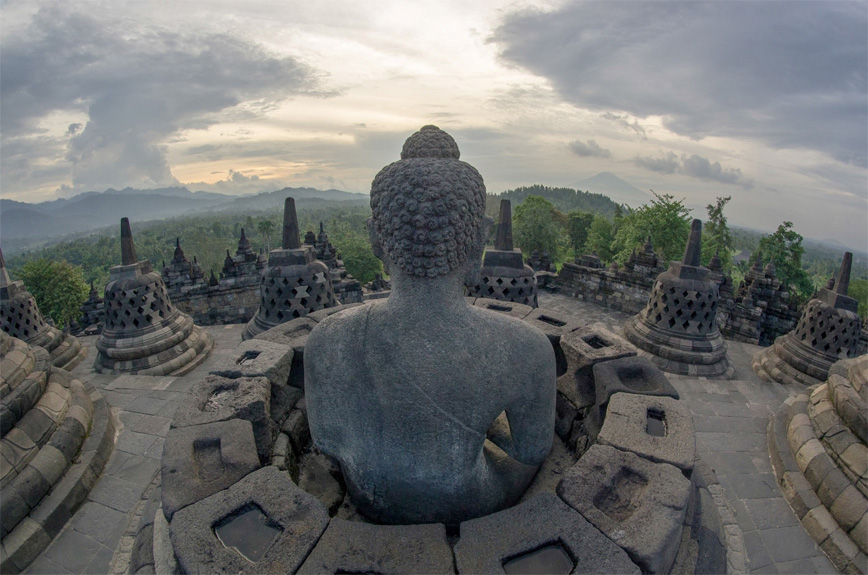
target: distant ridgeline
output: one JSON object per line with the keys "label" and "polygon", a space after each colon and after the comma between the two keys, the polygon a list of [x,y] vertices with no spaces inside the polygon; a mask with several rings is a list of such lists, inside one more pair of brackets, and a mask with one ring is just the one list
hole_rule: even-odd
{"label": "distant ridgeline", "polygon": [[494,210],[486,210],[490,213],[496,213],[502,199],[510,200],[513,206],[517,206],[529,196],[541,196],[548,200],[559,210],[565,213],[575,210],[602,215],[612,219],[619,204],[603,194],[586,192],[570,188],[554,187],[539,185],[532,185],[505,191],[495,196],[489,194],[489,202]]}

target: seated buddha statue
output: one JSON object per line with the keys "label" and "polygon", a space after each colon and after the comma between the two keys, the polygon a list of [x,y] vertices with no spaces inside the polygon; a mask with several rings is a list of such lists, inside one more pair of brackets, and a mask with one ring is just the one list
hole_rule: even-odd
{"label": "seated buddha statue", "polygon": [[524,492],[552,446],[555,414],[556,370],[552,347],[543,333],[517,319],[471,305],[464,296],[464,283],[474,283],[491,220],[485,217],[485,186],[475,168],[459,159],[459,150],[452,136],[434,126],[425,126],[405,142],[400,160],[383,168],[372,181],[369,231],[374,252],[383,260],[391,274],[391,296],[333,315],[319,323],[310,335],[305,350],[305,391],[311,435],[316,447],[339,462],[352,501],[364,515],[379,523],[455,523],[512,506]]}

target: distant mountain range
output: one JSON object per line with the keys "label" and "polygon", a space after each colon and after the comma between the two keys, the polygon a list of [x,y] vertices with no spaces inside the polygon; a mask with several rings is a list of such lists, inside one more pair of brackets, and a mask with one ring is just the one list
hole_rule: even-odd
{"label": "distant mountain range", "polygon": [[601,172],[589,178],[580,181],[571,186],[577,189],[607,196],[618,203],[626,204],[633,208],[635,208],[648,202],[653,199],[653,195],[637,188],[610,172]]}
{"label": "distant mountain range", "polygon": [[68,198],[33,204],[0,198],[0,240],[4,246],[13,247],[23,240],[46,239],[93,230],[117,224],[122,217],[128,217],[135,222],[162,219],[211,211],[260,211],[282,206],[286,197],[293,196],[299,206],[334,201],[367,202],[369,196],[335,190],[318,190],[311,188],[286,188],[273,192],[241,197],[201,191],[193,192],[184,187],[142,190],[127,188],[121,190],[109,189],[104,192],[87,192]]}

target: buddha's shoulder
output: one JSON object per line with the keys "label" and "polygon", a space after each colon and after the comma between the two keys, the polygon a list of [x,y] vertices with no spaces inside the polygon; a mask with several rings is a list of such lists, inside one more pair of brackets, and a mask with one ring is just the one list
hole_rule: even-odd
{"label": "buddha's shoulder", "polygon": [[542,331],[522,320],[502,313],[477,307],[471,307],[470,312],[476,319],[476,323],[492,334],[494,339],[510,342],[520,348],[540,348],[544,350],[551,350],[551,345],[546,336]]}
{"label": "buddha's shoulder", "polygon": [[381,301],[374,301],[358,306],[349,307],[345,310],[339,311],[325,318],[316,325],[309,336],[308,344],[325,338],[332,341],[357,338],[361,330],[365,330],[370,312],[380,306]]}

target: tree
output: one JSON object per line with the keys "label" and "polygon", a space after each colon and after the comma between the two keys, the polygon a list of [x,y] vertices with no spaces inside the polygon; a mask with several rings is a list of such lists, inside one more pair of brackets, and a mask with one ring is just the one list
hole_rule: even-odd
{"label": "tree", "polygon": [[707,204],[708,220],[704,226],[702,237],[702,264],[707,266],[714,254],[718,253],[724,272],[728,272],[732,265],[732,238],[727,223],[727,219],[723,214],[723,210],[732,197],[717,197],[715,205]]}
{"label": "tree", "polygon": [[587,240],[590,230],[591,225],[594,219],[594,215],[590,213],[575,210],[567,213],[567,231],[570,241],[570,246],[574,251],[576,256],[581,255],[581,251]]}
{"label": "tree", "polygon": [[801,261],[804,250],[802,243],[803,239],[801,235],[794,231],[792,222],[784,221],[774,233],[761,239],[758,248],[762,255],[763,265],[773,259],[776,269],[776,276],[783,282],[787,282],[793,292],[801,302],[806,301],[814,290],[814,285],[806,271],[802,267]]}
{"label": "tree", "polygon": [[64,261],[54,261],[43,258],[26,263],[16,274],[21,278],[28,290],[34,297],[41,312],[51,317],[57,326],[64,326],[69,321],[79,317],[80,313],[79,309],[89,295],[89,287],[85,282],[81,268]]}
{"label": "tree", "polygon": [[348,235],[335,240],[334,245],[339,251],[348,273],[357,279],[360,283],[364,284],[374,280],[375,274],[383,272],[382,263],[374,254],[369,239],[361,235]]}
{"label": "tree", "polygon": [[270,252],[270,235],[273,231],[275,227],[274,222],[268,219],[265,219],[258,222],[256,226],[257,230],[263,238],[263,240],[266,246],[266,251]]}
{"label": "tree", "polygon": [[864,319],[868,313],[868,280],[864,279],[853,279],[851,278],[848,291],[848,295],[858,301],[858,309],[857,314]]}
{"label": "tree", "polygon": [[603,261],[608,263],[612,258],[613,253],[612,248],[613,237],[612,230],[612,223],[606,218],[602,216],[595,216],[592,222],[585,247],[585,252],[594,252]]}
{"label": "tree", "polygon": [[557,220],[564,217],[554,207],[552,203],[540,196],[528,196],[523,203],[515,208],[513,219],[513,235],[515,243],[528,255],[535,250],[541,253],[546,252],[555,260],[559,249],[563,231]]}
{"label": "tree", "polygon": [[628,259],[634,248],[642,246],[650,234],[656,253],[665,261],[679,259],[683,255],[690,229],[689,210],[683,204],[683,200],[675,200],[674,196],[668,194],[658,195],[652,191],[656,199],[623,216],[613,243],[614,259],[622,263]]}

